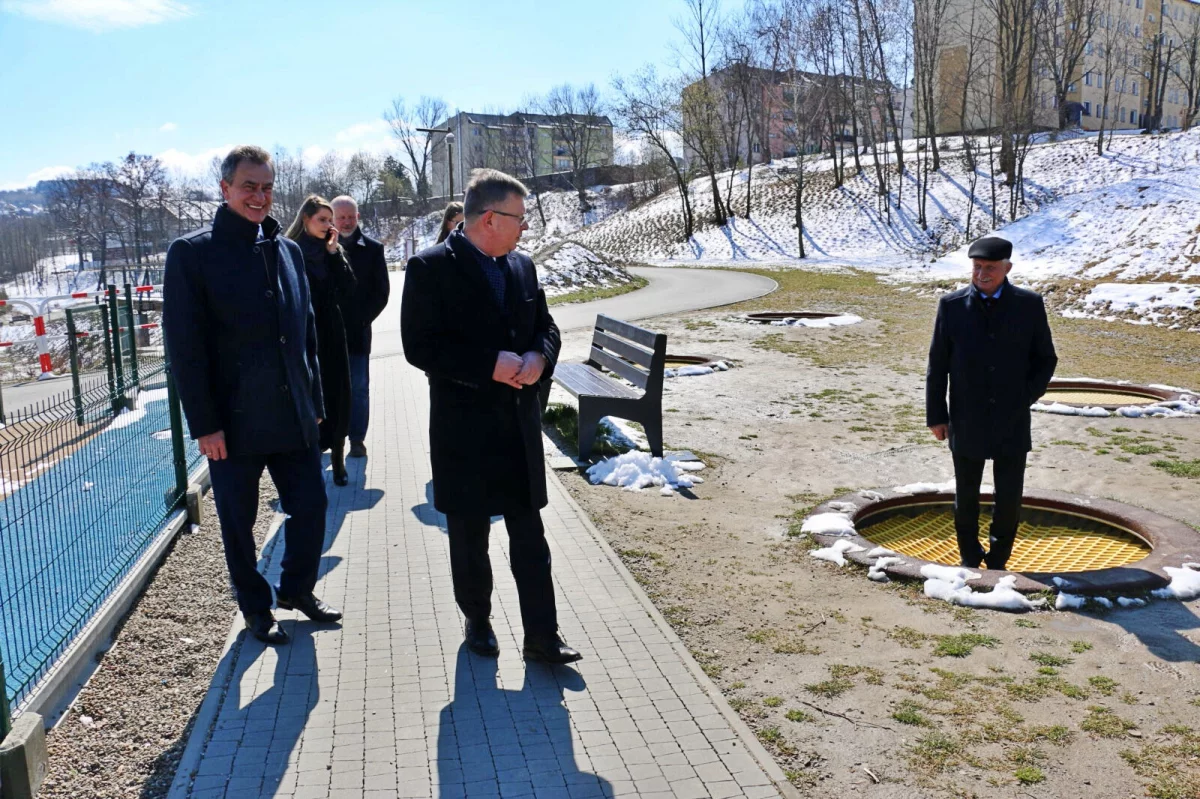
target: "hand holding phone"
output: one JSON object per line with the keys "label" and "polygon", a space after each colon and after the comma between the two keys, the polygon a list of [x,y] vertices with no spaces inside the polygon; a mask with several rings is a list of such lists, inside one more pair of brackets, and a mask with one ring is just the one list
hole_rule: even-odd
{"label": "hand holding phone", "polygon": [[338,245],[338,234],[336,228],[331,227],[326,231],[325,238],[325,243],[327,251],[332,254],[332,253],[336,252]]}

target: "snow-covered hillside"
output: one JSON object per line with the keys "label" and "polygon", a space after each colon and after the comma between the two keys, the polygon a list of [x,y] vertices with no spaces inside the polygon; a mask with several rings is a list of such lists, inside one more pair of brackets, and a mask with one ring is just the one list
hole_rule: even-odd
{"label": "snow-covered hillside", "polygon": [[[877,193],[869,155],[863,157],[864,173],[834,189],[829,159],[806,162],[805,240],[808,259],[800,263],[794,217],[795,161],[786,159],[753,170],[751,219],[734,218],[724,227],[705,226],[686,242],[678,241],[682,226],[678,197],[672,192],[580,231],[571,238],[613,258],[666,264],[714,264],[843,265],[893,273],[912,270],[914,277],[962,276],[967,242],[991,230],[991,176],[979,174],[970,231],[965,228],[969,199],[968,176],[961,154],[952,150],[943,154],[942,171],[931,178],[927,231],[918,226],[913,172],[889,196],[890,222]],[[1188,133],[1116,137],[1103,157],[1095,155],[1095,139],[1089,136],[1032,147],[1025,166],[1027,209],[1006,227],[1007,187],[997,186],[1002,232],[1016,242],[1015,260],[1026,277],[1085,276],[1093,280],[1200,279],[1200,129]],[[712,201],[707,178],[692,182],[698,220],[710,212]],[[745,204],[745,170],[734,175],[733,208],[740,213]]]}

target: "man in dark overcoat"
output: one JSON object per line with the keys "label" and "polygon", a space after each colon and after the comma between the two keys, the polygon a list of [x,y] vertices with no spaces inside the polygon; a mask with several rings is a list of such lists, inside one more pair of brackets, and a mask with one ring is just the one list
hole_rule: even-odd
{"label": "man in dark overcoat", "polygon": [[268,468],[288,518],[283,529],[285,549],[276,600],[280,608],[298,610],[317,622],[338,621],[342,614],[313,595],[325,533],[326,497],[317,430],[323,409],[313,314],[303,256],[297,244],[281,236],[279,223],[269,215],[275,174],[269,153],[255,146],[240,146],[224,159],[220,184],[224,199],[210,226],[176,240],[168,250],[164,290],[164,331],[169,364],[192,435],[207,458],[226,558],[238,605],[252,634],[268,644],[283,644],[289,639],[272,614],[272,587],[258,570],[254,531],[262,471]]}
{"label": "man in dark overcoat", "polygon": [[514,251],[524,229],[526,188],[517,180],[496,170],[479,170],[465,189],[465,220],[445,241],[415,255],[407,264],[401,311],[402,340],[408,362],[427,373],[430,389],[430,435],[434,504],[446,517],[455,598],[466,619],[466,643],[476,654],[498,655],[498,644],[490,623],[492,574],[487,550],[491,516],[503,515],[509,536],[511,564],[519,596],[526,658],[554,663],[572,662],[581,656],[559,638],[549,550],[539,510],[547,504],[538,381],[550,376],[559,355],[560,339],[530,258]]}
{"label": "man in dark overcoat", "polygon": [[[1044,394],[1058,362],[1043,300],[1037,293],[1011,285],[1007,277],[1012,268],[1012,243],[998,237],[985,237],[973,243],[967,252],[973,263],[972,284],[940,298],[928,360],[926,398],[927,425],[939,442],[948,438],[955,470],[955,528],[962,566],[974,568],[985,562],[988,569],[1003,570],[1011,554],[1019,522],[1027,454],[1031,449],[1031,406]],[[980,487],[986,459],[993,461],[994,501],[987,553],[979,542]]]}
{"label": "man in dark overcoat", "polygon": [[342,305],[351,377],[351,410],[349,423],[350,457],[366,457],[365,439],[369,420],[369,367],[372,337],[371,325],[387,305],[391,293],[384,244],[362,233],[358,205],[352,197],[343,195],[333,199],[334,223],[339,233],[339,240],[349,259],[356,281],[352,297]]}

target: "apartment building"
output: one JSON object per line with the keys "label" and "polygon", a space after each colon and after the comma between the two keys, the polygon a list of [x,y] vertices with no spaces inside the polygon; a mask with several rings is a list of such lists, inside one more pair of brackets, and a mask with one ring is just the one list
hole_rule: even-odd
{"label": "apartment building", "polygon": [[[1092,5],[1086,0],[1057,0],[1045,10],[1053,16],[1042,21],[1042,30],[1014,40],[1009,49],[1036,53],[1011,90],[1022,100],[1031,92],[1035,127],[1058,128],[1060,113],[1054,78],[1056,64],[1062,64],[1061,54],[1072,49],[1072,39],[1088,38],[1068,85],[1062,112],[1070,126],[1088,130],[1156,127],[1177,128],[1187,124],[1189,113],[1195,115],[1195,89],[1189,104],[1189,81],[1194,87],[1196,63],[1188,59],[1200,40],[1200,0],[1099,0],[1090,37],[1082,33],[1079,11]],[[951,0],[945,22],[935,93],[938,134],[992,128],[1001,112],[1003,90],[998,62],[995,5],[968,0]],[[1161,96],[1161,120],[1153,118]]]}

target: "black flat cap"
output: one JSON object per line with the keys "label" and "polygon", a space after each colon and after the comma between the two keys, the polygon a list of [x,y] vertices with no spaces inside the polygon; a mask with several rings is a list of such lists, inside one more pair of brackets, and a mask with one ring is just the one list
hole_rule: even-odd
{"label": "black flat cap", "polygon": [[968,251],[968,257],[994,261],[1010,260],[1013,248],[1011,242],[999,237],[990,236],[979,239],[972,244]]}

